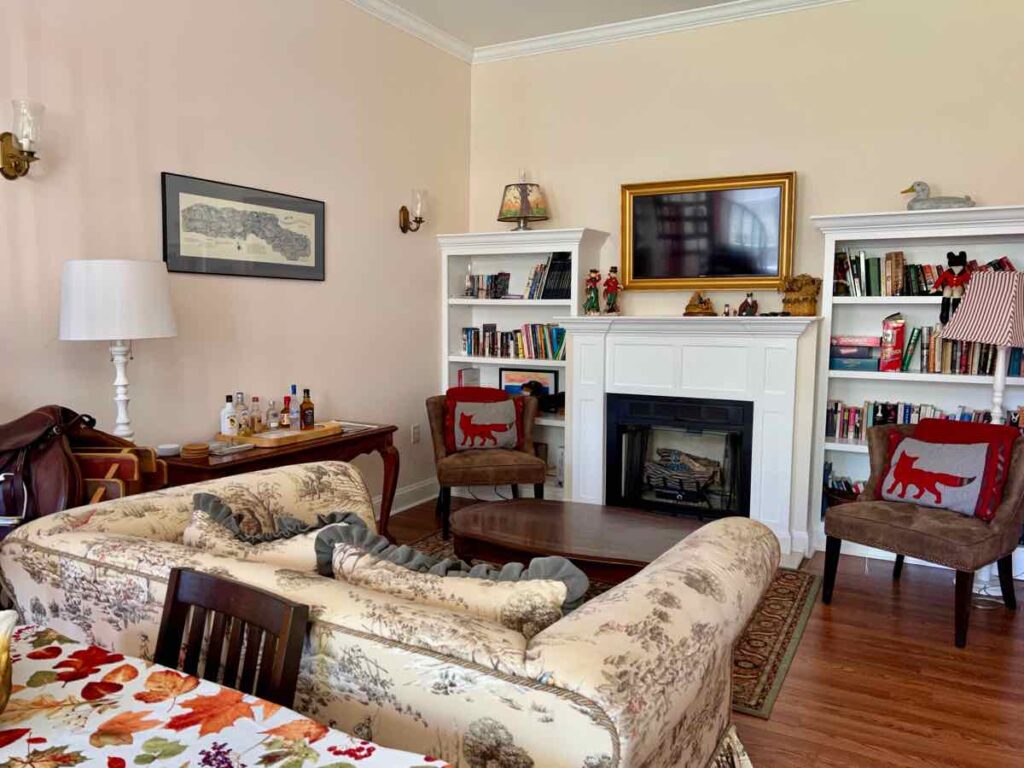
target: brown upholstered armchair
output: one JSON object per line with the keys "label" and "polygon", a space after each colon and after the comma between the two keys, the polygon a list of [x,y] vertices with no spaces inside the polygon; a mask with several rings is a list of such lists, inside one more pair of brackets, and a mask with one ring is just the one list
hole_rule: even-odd
{"label": "brown upholstered armchair", "polygon": [[867,431],[871,469],[870,477],[858,501],[829,508],[825,516],[826,556],[822,602],[831,604],[842,541],[846,540],[893,552],[897,555],[893,573],[893,579],[900,579],[905,555],[946,566],[955,570],[955,645],[965,647],[975,570],[996,562],[1005,606],[1013,611],[1016,607],[1011,558],[1020,538],[1024,505],[1024,437],[1014,443],[1009,473],[1002,500],[992,521],[986,522],[951,511],[904,503],[875,500],[876,488],[887,472],[889,430],[896,429],[905,434],[912,434],[914,426],[876,426]]}
{"label": "brown upholstered armchair", "polygon": [[457,486],[482,486],[511,485],[513,498],[519,498],[519,484],[534,484],[534,498],[543,498],[547,462],[535,455],[532,432],[538,406],[536,397],[526,397],[523,410],[524,446],[523,451],[503,449],[475,449],[448,454],[445,446],[444,425],[445,395],[428,397],[426,404],[433,442],[438,481],[440,486],[436,511],[446,539],[450,534],[451,488]]}

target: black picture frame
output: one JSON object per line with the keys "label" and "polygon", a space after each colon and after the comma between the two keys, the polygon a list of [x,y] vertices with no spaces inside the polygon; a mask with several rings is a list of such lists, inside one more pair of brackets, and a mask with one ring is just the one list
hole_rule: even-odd
{"label": "black picture frame", "polygon": [[[325,202],[281,193],[165,172],[161,176],[162,194],[164,258],[168,271],[177,272],[323,281],[325,277],[324,248]],[[234,241],[240,257],[201,255],[197,253],[199,242],[185,242],[183,254],[182,212],[190,209],[194,211],[191,220],[194,235],[211,237],[211,246],[223,251]],[[222,220],[216,209],[218,203],[234,202],[269,210],[251,212],[265,215],[259,218],[240,216]],[[292,228],[286,228],[273,219],[274,210],[299,215]],[[249,259],[242,252],[244,243],[254,251],[263,250],[268,260]],[[210,199],[208,203],[198,201],[183,209],[181,195]],[[308,247],[311,264],[303,256],[304,246]],[[203,231],[204,227],[218,232],[212,237]],[[260,228],[262,236],[254,235],[253,228]]]}
{"label": "black picture frame", "polygon": [[510,375],[517,379],[536,380],[543,384],[550,382],[553,389],[545,394],[553,395],[559,393],[559,370],[546,368],[529,369],[514,367],[499,367],[499,389],[514,395],[522,393],[516,388],[513,392],[506,388],[510,383],[513,388],[524,382],[508,382],[507,379]]}

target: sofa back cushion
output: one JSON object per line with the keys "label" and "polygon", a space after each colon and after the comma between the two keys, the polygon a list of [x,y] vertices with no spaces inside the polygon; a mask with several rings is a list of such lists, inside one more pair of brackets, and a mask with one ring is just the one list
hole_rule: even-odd
{"label": "sofa back cushion", "polygon": [[438,558],[405,546],[392,545],[384,538],[358,525],[332,526],[321,529],[317,539],[318,570],[323,574],[363,587],[416,602],[467,613],[518,631],[528,638],[560,619],[564,611],[579,605],[589,585],[587,578],[575,565],[561,557],[534,558],[527,567],[513,562],[498,569],[485,564],[471,566],[455,558]]}
{"label": "sofa back cushion", "polygon": [[252,536],[241,533],[239,524],[229,507],[217,495],[197,492],[194,496],[194,507],[189,525],[184,530],[181,543],[192,548],[238,559],[262,562],[301,571],[315,571],[317,562],[315,544],[318,530],[328,524],[344,525],[354,522],[366,527],[358,515],[349,512],[320,515],[314,523],[306,523],[294,518],[282,518],[278,532]]}

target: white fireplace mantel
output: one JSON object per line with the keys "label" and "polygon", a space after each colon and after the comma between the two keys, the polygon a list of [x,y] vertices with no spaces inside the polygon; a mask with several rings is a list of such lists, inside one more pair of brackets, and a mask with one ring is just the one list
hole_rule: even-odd
{"label": "white fireplace mantel", "polygon": [[791,505],[797,358],[797,340],[819,320],[815,317],[592,317],[557,318],[568,332],[569,364],[566,417],[567,485],[572,500],[603,505],[606,491],[606,395],[610,393],[750,401],[754,407],[750,499],[750,516],[769,526],[777,534],[785,554],[795,549],[806,553],[809,544],[805,489],[799,489],[799,503]]}

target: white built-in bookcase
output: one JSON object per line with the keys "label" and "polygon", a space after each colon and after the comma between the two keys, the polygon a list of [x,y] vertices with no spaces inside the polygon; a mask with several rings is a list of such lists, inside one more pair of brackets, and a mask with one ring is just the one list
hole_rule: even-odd
{"label": "white built-in bookcase", "polygon": [[[852,406],[869,401],[925,403],[950,411],[961,404],[973,409],[989,409],[992,401],[992,376],[928,374],[919,372],[920,344],[911,361],[909,372],[832,371],[829,367],[829,348],[831,336],[880,335],[882,318],[897,311],[907,319],[907,339],[913,326],[934,326],[938,321],[941,298],[936,296],[896,297],[832,297],[834,257],[837,250],[881,257],[892,251],[903,251],[907,263],[946,264],[946,252],[965,250],[969,258],[984,263],[1006,255],[1018,270],[1024,271],[1024,206],[994,207],[811,217],[824,236],[822,305],[823,325],[819,339],[812,477],[811,522],[812,539],[816,548],[823,551],[825,539],[821,516],[821,504],[824,462],[832,461],[834,475],[865,481],[869,474],[867,446],[862,442],[847,442],[825,437],[825,417],[828,400],[840,400]],[[1008,410],[1024,405],[1024,378],[1008,378],[1004,405]],[[891,559],[890,554],[844,542],[843,553]],[[1024,570],[1024,551],[1020,550],[1015,558],[1015,573]]]}
{"label": "white built-in bookcase", "polygon": [[[573,228],[438,235],[442,264],[441,378],[443,391],[457,383],[457,372],[464,367],[480,370],[480,385],[498,387],[500,368],[519,368],[558,371],[559,390],[565,391],[567,361],[466,356],[462,349],[462,328],[494,323],[499,331],[515,330],[528,323],[554,323],[556,317],[575,316],[582,312],[582,286],[589,269],[598,267],[600,249],[608,234],[587,228]],[[473,275],[492,274],[504,271],[510,273],[509,293],[522,295],[534,265],[545,262],[553,253],[569,253],[571,259],[570,298],[562,300],[465,298],[464,293],[467,269],[471,267]],[[564,442],[564,416],[543,415],[538,418],[534,438],[548,445],[548,460],[552,467]],[[560,498],[562,490],[551,477],[545,491],[546,498]]]}

